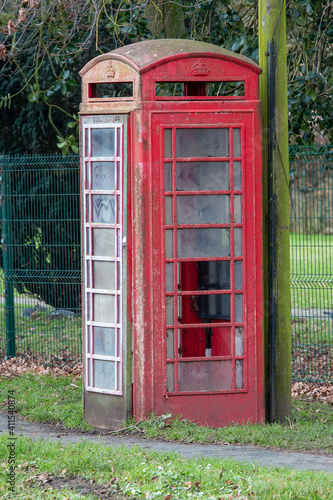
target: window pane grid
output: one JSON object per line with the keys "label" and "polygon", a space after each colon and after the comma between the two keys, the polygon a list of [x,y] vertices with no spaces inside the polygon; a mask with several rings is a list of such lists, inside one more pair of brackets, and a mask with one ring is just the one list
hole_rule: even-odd
{"label": "window pane grid", "polygon": [[[122,394],[121,368],[122,364],[121,332],[121,268],[122,228],[121,213],[122,181],[121,176],[122,166],[122,125],[107,125],[94,124],[86,127],[84,134],[85,141],[84,149],[86,156],[85,160],[84,181],[85,194],[84,203],[86,270],[85,284],[86,309],[87,313],[86,330],[87,389],[93,392],[98,392],[116,394]],[[94,328],[100,329],[102,354],[94,353]],[[116,350],[111,354],[104,349],[111,349],[110,340]],[[96,230],[96,243],[98,247],[94,248],[93,237]],[[95,284],[95,277],[100,282]],[[107,232],[101,233],[101,229]],[[104,316],[104,321],[100,321]]]}
{"label": "window pane grid", "polygon": [[[173,127],[168,133],[172,138],[171,142],[169,138],[168,154],[165,158],[166,165],[164,194],[171,200],[166,203],[168,213],[165,217],[165,229],[170,232],[166,236],[172,239],[172,255],[167,250],[165,261],[166,265],[172,266],[172,275],[169,267],[168,289],[164,291],[167,298],[167,317],[168,343],[170,347],[170,335],[173,335],[173,356],[167,355],[167,392],[175,393],[179,392],[179,365],[188,363],[229,360],[231,364],[222,366],[214,365],[219,373],[229,373],[230,379],[223,388],[213,387],[203,383],[204,391],[242,391],[246,389],[243,377],[245,366],[244,348],[245,342],[242,337],[242,352],[236,352],[235,330],[240,328],[244,331],[243,312],[244,261],[240,243],[240,236],[243,231],[243,196],[236,197],[236,208],[233,194],[242,195],[241,172],[241,127],[229,127],[228,145],[229,151],[227,156],[213,157],[186,157],[185,153],[177,156],[176,151],[178,144],[176,138],[177,128]],[[229,229],[229,255],[219,256],[180,256],[177,242],[178,230],[190,228],[195,229],[208,229],[212,228]],[[203,189],[177,190],[177,165],[197,162],[216,163],[221,161],[229,162],[229,184],[225,189],[215,190]],[[209,290],[201,291],[196,288],[182,290],[178,273],[180,265],[193,262],[194,264],[200,262],[230,262],[230,284],[228,290]],[[190,329],[199,331],[208,330],[212,327],[222,329],[229,324],[230,334],[230,355],[209,357],[207,355],[181,358],[179,349],[181,332]],[[177,210],[181,209],[179,196],[185,197],[192,197],[196,195],[229,195],[229,220],[222,223],[216,223],[205,221],[203,223],[179,221]],[[181,324],[183,312],[182,299],[198,297],[229,297],[230,303],[230,317],[227,322],[216,319],[212,325],[211,320],[206,322],[202,317],[201,323],[189,322]],[[180,392],[198,392],[190,381],[187,385],[182,382],[183,388]],[[233,178],[234,168],[234,160],[238,160],[237,168],[239,171],[236,190]],[[235,262],[240,263],[241,271],[237,263],[237,295],[235,295]],[[235,239],[234,232],[235,227],[240,232]],[[188,207],[188,214],[193,213],[193,207]],[[170,289],[170,278],[172,283],[173,290]],[[206,365],[208,371],[210,366]]]}

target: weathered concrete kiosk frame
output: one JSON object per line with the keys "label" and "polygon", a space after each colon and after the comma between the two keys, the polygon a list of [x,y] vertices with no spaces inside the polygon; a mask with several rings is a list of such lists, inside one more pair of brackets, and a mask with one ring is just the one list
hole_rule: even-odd
{"label": "weathered concrete kiosk frame", "polygon": [[95,58],[82,69],[81,139],[82,171],[82,218],[84,286],[83,294],[84,344],[84,408],[86,420],[99,427],[117,428],[131,415],[138,419],[151,412],[179,414],[201,424],[219,426],[234,422],[264,422],[262,250],[262,198],[260,109],[258,82],[260,68],[247,58],[206,43],[183,40],[154,40],[126,46]]}

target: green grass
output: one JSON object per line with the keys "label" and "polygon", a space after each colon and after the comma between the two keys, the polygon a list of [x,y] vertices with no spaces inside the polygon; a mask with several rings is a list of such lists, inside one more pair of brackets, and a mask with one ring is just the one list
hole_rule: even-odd
{"label": "green grass", "polygon": [[291,263],[291,274],[312,275],[312,276],[321,275],[333,275],[333,236],[329,235],[323,235],[319,234],[315,235],[310,235],[290,233]]}
{"label": "green grass", "polygon": [[217,428],[202,427],[181,418],[174,418],[169,416],[159,417],[152,415],[150,419],[139,424],[139,428],[144,431],[145,435],[150,438],[160,438],[168,440],[175,440],[190,443],[213,443],[250,444],[260,446],[267,446],[282,449],[312,451],[318,450],[324,453],[333,453],[333,412],[329,404],[298,401],[293,404],[294,418],[292,422],[261,425],[246,424],[242,425],[230,425],[229,427]]}
{"label": "green grass", "polygon": [[333,324],[331,319],[313,318],[297,318],[293,317],[291,329],[293,342],[295,345],[302,344],[310,344],[322,347],[323,346],[333,344],[333,330],[332,328]]}
{"label": "green grass", "polygon": [[55,318],[51,317],[49,312],[40,312],[36,317],[27,319],[20,316],[20,310],[18,310],[15,315],[17,347],[21,353],[25,351],[36,353],[43,352],[57,355],[66,350],[70,352],[79,354],[82,350],[82,336],[81,317],[76,317],[71,318],[57,317]]}
{"label": "green grass", "polygon": [[[81,317],[52,317],[49,311],[38,311],[32,318],[21,317],[21,311],[25,308],[20,304],[15,307],[15,332],[16,350],[18,354],[30,354],[38,355],[43,354],[60,356],[66,354],[71,357],[80,357],[82,350],[82,324]],[[5,325],[4,308],[0,306],[0,326]],[[3,351],[5,347],[5,337],[3,334],[2,339],[3,344],[0,348]],[[1,331],[5,332],[5,328]]]}
{"label": "green grass", "polygon": [[[281,500],[294,499],[316,500],[333,498],[333,474],[308,471],[300,472],[288,469],[261,467],[255,465],[238,463],[232,460],[210,459],[185,459],[175,453],[160,453],[143,450],[138,447],[127,448],[123,447],[119,448],[84,442],[80,442],[74,445],[41,441],[33,442],[28,438],[18,437],[16,441],[16,455],[17,459],[16,480],[17,487],[14,495],[17,500],[38,499],[78,499],[83,497],[77,492],[69,489],[57,490],[52,488],[54,482],[49,480],[57,477],[58,485],[63,480],[64,486],[70,477],[78,478],[76,483],[92,481],[96,488],[108,485],[105,489],[114,492],[117,498],[148,499],[164,500],[203,499],[217,500],[248,499],[277,499]],[[3,473],[0,477],[0,490],[1,498],[12,498],[12,494],[8,491],[7,475],[8,471],[8,458],[7,437],[3,434],[0,438],[0,453]],[[89,494],[83,498],[90,500],[102,497]]]}
{"label": "green grass", "polygon": [[290,269],[291,275],[304,276],[311,278],[306,288],[298,288],[292,287],[291,294],[292,307],[299,308],[310,308],[333,309],[333,281],[329,285],[325,284],[316,283],[320,277],[326,280],[333,280],[333,237],[328,235],[307,235],[290,233]]}
{"label": "green grass", "polygon": [[[294,401],[294,421],[283,424],[278,423],[263,425],[234,425],[217,429],[206,427],[201,427],[192,422],[171,416],[157,417],[153,415],[145,421],[136,425],[141,429],[140,436],[195,443],[232,443],[274,447],[282,449],[315,451],[319,450],[325,453],[333,453],[333,413],[331,405],[321,403],[298,401]],[[49,375],[41,375],[27,374],[20,377],[9,378],[5,377],[1,378],[0,408],[5,409],[5,404],[9,391],[14,391],[16,403],[17,413],[31,421],[54,423],[61,424],[66,427],[89,430],[93,429],[83,420],[82,399],[82,383],[80,378],[66,377],[53,377]],[[128,432],[137,432],[134,427]]]}
{"label": "green grass", "polygon": [[[65,316],[51,316],[53,308],[44,304],[40,304],[40,310],[38,310],[30,317],[22,317],[21,314],[24,309],[29,308],[34,308],[37,303],[36,298],[26,294],[19,294],[14,287],[15,309],[15,332],[16,350],[18,354],[49,355],[63,356],[69,358],[80,358],[82,351],[82,321],[80,316],[67,317]],[[0,351],[5,352],[6,331],[5,322],[5,302],[0,305]],[[4,283],[3,270],[0,268],[0,297],[3,297]]]}
{"label": "green grass", "polygon": [[[3,296],[3,294],[5,287],[4,278],[4,274],[3,269],[0,268],[0,296]],[[24,297],[24,294],[20,294],[14,287],[14,297]]]}
{"label": "green grass", "polygon": [[94,429],[83,420],[82,393],[82,379],[70,376],[54,377],[50,375],[38,375],[31,373],[27,373],[18,377],[16,376],[12,378],[2,376],[0,379],[1,386],[0,393],[0,407],[3,412],[6,408],[5,405],[9,391],[14,391],[17,413],[31,421],[57,424],[61,424],[65,427],[90,430]]}

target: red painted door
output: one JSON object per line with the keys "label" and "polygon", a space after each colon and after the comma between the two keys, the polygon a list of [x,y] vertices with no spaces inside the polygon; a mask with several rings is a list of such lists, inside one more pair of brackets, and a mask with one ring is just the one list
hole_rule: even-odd
{"label": "red painted door", "polygon": [[154,288],[154,411],[159,414],[171,412],[200,423],[217,426],[232,422],[263,421],[262,337],[261,232],[261,176],[260,161],[256,165],[254,135],[256,115],[252,112],[216,113],[211,112],[152,114],[153,210],[153,232],[155,236],[153,268],[156,281]]}

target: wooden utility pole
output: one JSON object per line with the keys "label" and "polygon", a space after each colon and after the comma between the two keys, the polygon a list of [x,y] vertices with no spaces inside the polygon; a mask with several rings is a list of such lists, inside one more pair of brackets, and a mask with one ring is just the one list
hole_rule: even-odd
{"label": "wooden utility pole", "polygon": [[282,421],[291,416],[291,337],[290,292],[289,231],[289,165],[288,130],[287,69],[286,46],[286,17],[285,0],[259,0],[259,64],[263,70],[260,82],[260,95],[262,103],[263,133],[263,185],[264,263],[265,342],[266,364],[266,414],[269,421],[278,420]]}

